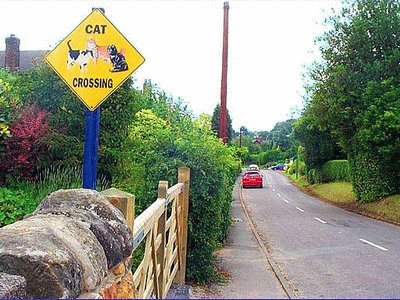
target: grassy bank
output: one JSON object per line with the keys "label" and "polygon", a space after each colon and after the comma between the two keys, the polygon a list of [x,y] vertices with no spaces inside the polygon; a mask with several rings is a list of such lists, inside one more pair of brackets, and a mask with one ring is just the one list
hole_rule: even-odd
{"label": "grassy bank", "polygon": [[320,184],[309,185],[303,176],[296,179],[294,175],[290,175],[284,174],[292,180],[292,182],[305,192],[321,199],[325,201],[356,213],[362,214],[374,218],[394,223],[400,225],[400,195],[396,195],[374,202],[365,204],[357,202],[353,190],[352,184],[348,182],[335,182]]}

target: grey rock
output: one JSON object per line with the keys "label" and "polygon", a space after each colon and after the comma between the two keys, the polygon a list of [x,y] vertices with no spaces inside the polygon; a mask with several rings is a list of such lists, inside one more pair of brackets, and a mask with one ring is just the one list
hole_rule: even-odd
{"label": "grey rock", "polygon": [[40,298],[66,298],[77,297],[82,292],[83,272],[81,267],[68,247],[58,238],[53,230],[47,226],[43,226],[24,220],[4,227],[0,229],[0,272],[26,277],[27,285],[26,293],[27,297]]}
{"label": "grey rock", "polygon": [[103,298],[100,294],[93,292],[89,293],[85,293],[79,296],[78,299],[103,299]]}
{"label": "grey rock", "polygon": [[91,291],[97,286],[106,275],[108,270],[106,257],[103,249],[94,234],[89,229],[86,223],[81,222],[62,215],[36,215],[23,221],[23,226],[35,227],[39,228],[46,227],[53,232],[56,238],[68,248],[82,269],[83,283],[83,291]]}
{"label": "grey rock", "polygon": [[26,298],[26,279],[23,277],[4,273],[0,273],[0,299],[21,299]]}
{"label": "grey rock", "polygon": [[132,241],[132,233],[124,218],[123,214],[116,208],[104,197],[94,190],[82,189],[76,189],[72,190],[60,190],[50,194],[45,198],[32,215],[28,216],[27,218],[40,214],[47,214],[64,215],[75,219],[86,224],[96,237],[103,248],[107,259],[108,268],[115,266],[125,258],[130,256],[133,248]]}

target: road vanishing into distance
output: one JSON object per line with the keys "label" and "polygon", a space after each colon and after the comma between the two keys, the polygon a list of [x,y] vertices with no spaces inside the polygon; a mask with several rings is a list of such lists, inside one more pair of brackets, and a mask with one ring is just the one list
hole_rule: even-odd
{"label": "road vanishing into distance", "polygon": [[264,189],[242,189],[241,198],[250,218],[253,229],[267,251],[270,261],[287,292],[290,297],[321,298],[400,298],[400,227],[352,213],[331,205],[301,192],[298,188],[291,184],[288,178],[278,172],[269,171],[262,171],[264,178]]}

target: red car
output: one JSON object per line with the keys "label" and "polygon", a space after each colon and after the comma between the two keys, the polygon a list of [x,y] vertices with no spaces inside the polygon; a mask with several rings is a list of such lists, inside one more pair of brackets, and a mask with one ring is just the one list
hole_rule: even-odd
{"label": "red car", "polygon": [[247,171],[243,174],[242,179],[242,186],[243,188],[250,187],[258,187],[262,188],[263,186],[263,178],[259,171]]}

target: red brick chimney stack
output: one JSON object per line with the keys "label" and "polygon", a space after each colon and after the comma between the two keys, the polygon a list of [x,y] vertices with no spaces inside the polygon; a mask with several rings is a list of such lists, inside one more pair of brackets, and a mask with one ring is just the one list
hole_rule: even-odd
{"label": "red brick chimney stack", "polygon": [[5,55],[5,66],[6,70],[11,71],[19,71],[20,65],[20,52],[19,48],[20,44],[20,39],[18,38],[13,34],[10,35],[10,36],[5,39],[6,44]]}

